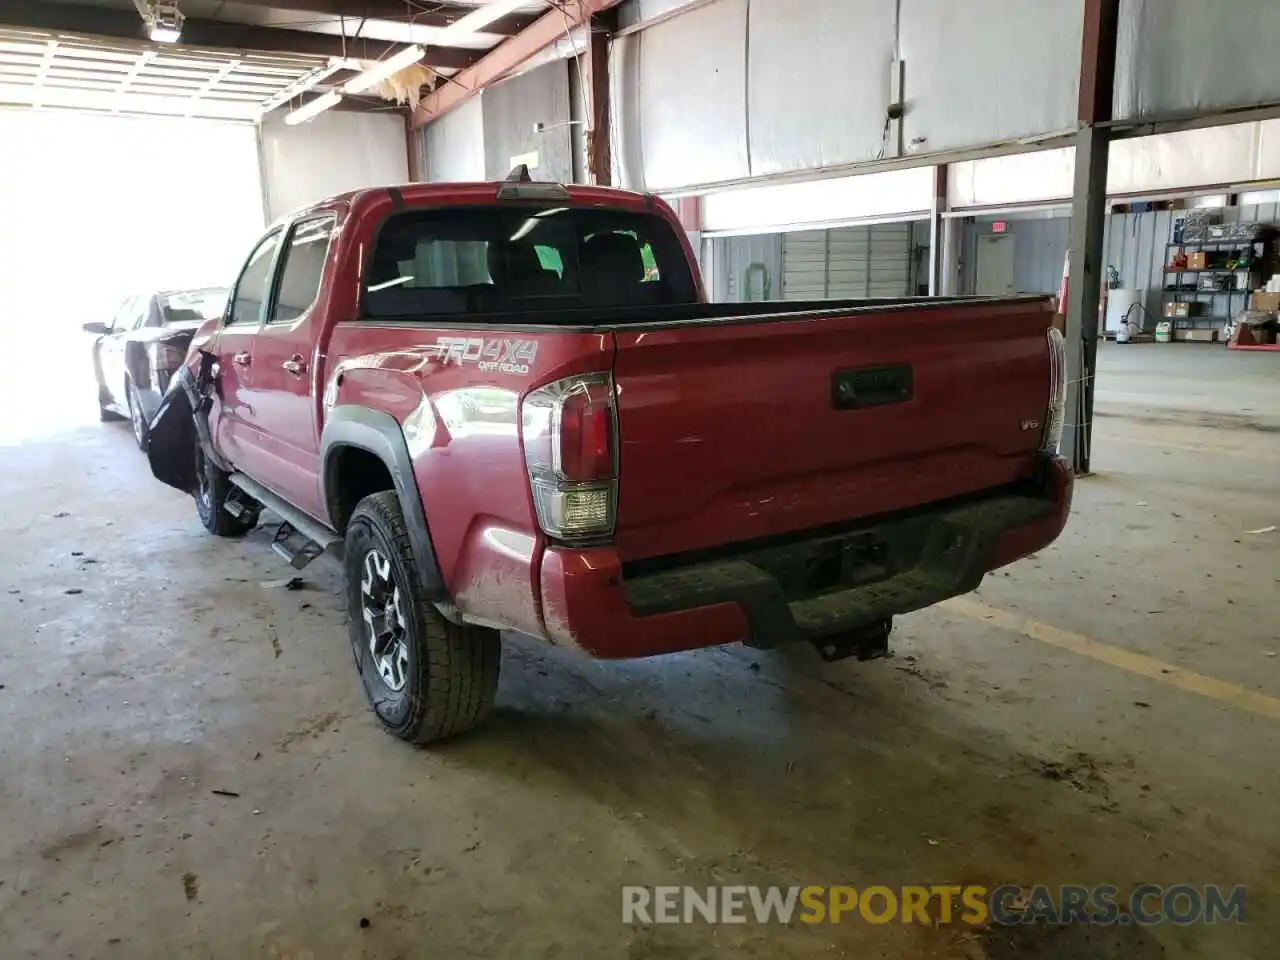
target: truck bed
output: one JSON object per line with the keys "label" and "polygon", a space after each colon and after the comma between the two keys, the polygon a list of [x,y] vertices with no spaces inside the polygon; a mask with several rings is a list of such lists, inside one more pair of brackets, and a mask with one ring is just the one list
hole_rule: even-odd
{"label": "truck bed", "polygon": [[670,304],[604,308],[569,308],[550,311],[545,304],[532,310],[469,314],[465,320],[451,314],[439,315],[420,314],[378,318],[377,323],[468,329],[509,329],[588,332],[600,332],[614,329],[643,330],[658,326],[819,320],[835,316],[931,311],[956,306],[980,308],[1019,304],[1047,314],[1052,308],[1052,298],[1036,294],[1010,297],[914,297],[767,301]]}

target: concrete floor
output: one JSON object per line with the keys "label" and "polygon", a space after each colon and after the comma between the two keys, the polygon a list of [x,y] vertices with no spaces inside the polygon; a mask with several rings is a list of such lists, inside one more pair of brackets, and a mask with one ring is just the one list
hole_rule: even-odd
{"label": "concrete floor", "polygon": [[[1276,614],[1280,532],[1248,533],[1278,523],[1280,357],[1239,357],[1211,347],[1105,347],[1093,478],[1079,484],[1074,518],[1057,546],[988,579],[976,596],[900,620],[891,661],[824,665],[806,648],[765,655],[735,647],[635,663],[597,664],[531,645],[508,644],[496,719],[481,732],[427,753],[402,746],[375,727],[350,662],[334,566],[314,565],[300,593],[260,585],[285,573],[261,529],[242,543],[206,537],[189,500],[154,483],[123,424],[68,426],[42,437],[0,440],[0,608],[5,624],[0,670],[0,955],[15,957],[703,958],[1249,958],[1274,957],[1280,888],[1280,618]],[[622,884],[896,884],[951,882],[1248,884],[1248,925],[982,930],[904,926],[625,926],[619,921]],[[1176,390],[1168,371],[1210,384]],[[1214,687],[1177,668],[1227,682]]]}

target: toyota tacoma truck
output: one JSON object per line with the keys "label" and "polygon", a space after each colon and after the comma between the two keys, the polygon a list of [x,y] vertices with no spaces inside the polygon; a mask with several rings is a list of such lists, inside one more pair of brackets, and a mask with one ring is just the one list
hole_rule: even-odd
{"label": "toyota tacoma truck", "polygon": [[326,550],[343,559],[352,651],[373,710],[393,735],[422,744],[472,728],[490,712],[497,683],[501,632],[523,634],[597,658],[636,658],[734,642],[762,648],[809,640],[827,660],[884,655],[893,617],[975,589],[986,573],[1050,544],[1066,524],[1073,476],[1058,454],[1064,399],[1064,350],[1046,297],[708,303],[691,246],[672,210],[659,198],[612,189],[530,182],[522,170],[503,183],[425,184],[361,190],[320,202],[273,225],[249,253],[221,318],[203,325],[151,428],[149,456],[156,477],[193,495],[202,525],[218,536],[242,536],[267,508],[282,519],[272,546],[298,567]]}

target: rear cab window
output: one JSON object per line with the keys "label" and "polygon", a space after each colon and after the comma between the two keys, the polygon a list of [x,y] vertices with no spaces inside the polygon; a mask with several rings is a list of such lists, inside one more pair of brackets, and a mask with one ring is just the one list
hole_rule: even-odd
{"label": "rear cab window", "polygon": [[696,303],[696,285],[678,234],[667,220],[656,214],[621,209],[523,201],[518,203],[409,210],[391,215],[379,230],[364,284],[363,315],[371,319],[479,313],[558,311],[591,307],[604,308]]}

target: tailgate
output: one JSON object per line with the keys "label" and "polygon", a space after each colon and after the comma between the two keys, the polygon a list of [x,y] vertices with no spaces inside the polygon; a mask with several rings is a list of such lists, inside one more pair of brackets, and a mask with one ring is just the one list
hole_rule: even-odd
{"label": "tailgate", "polygon": [[1031,475],[1046,410],[1050,378],[1046,333],[1051,317],[1049,300],[894,307],[776,319],[748,319],[618,330],[615,362],[620,448],[618,519],[615,542],[624,561],[676,554],[781,535],[906,509],[1015,482]]}

